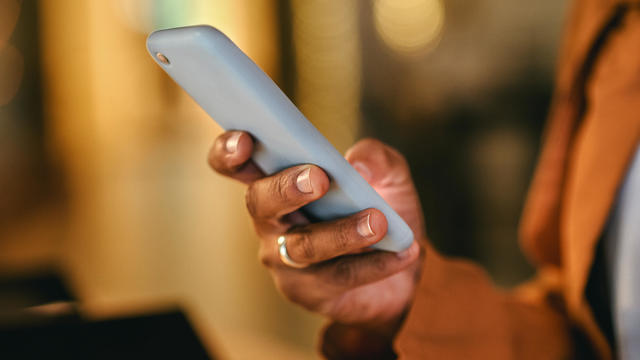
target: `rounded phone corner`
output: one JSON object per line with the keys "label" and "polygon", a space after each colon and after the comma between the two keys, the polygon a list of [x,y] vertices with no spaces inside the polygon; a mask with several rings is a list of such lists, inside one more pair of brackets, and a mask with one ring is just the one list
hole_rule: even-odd
{"label": "rounded phone corner", "polygon": [[146,41],[146,47],[151,56],[155,58],[155,53],[167,51],[168,48],[174,51],[181,49],[187,49],[193,46],[216,48],[217,44],[226,43],[233,43],[222,31],[212,26],[203,24],[201,25],[193,25],[182,27],[162,29],[155,30],[148,35]]}

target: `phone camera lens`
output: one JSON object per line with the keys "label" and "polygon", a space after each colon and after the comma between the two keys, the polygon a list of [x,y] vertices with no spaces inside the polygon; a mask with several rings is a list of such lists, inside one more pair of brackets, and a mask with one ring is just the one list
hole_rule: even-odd
{"label": "phone camera lens", "polygon": [[157,52],[156,55],[156,57],[162,64],[169,65],[170,63],[169,59],[163,54],[159,52]]}

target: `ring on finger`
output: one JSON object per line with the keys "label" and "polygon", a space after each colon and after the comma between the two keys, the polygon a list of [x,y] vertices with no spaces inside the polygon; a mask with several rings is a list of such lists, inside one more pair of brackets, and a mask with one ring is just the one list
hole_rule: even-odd
{"label": "ring on finger", "polygon": [[277,241],[279,256],[282,262],[286,265],[293,268],[300,269],[307,267],[310,264],[299,263],[295,261],[290,258],[286,246],[286,237],[284,235],[277,237]]}

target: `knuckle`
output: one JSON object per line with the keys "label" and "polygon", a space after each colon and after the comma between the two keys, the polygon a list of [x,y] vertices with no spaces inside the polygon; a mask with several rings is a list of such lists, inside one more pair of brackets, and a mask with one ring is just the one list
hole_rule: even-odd
{"label": "knuckle", "polygon": [[311,312],[316,313],[321,313],[321,312],[323,308],[323,301],[320,299],[316,297],[311,297],[309,298],[305,298],[305,299],[304,303],[300,303],[305,309]]}
{"label": "knuckle", "polygon": [[356,269],[352,263],[344,260],[342,260],[337,262],[334,268],[334,279],[339,285],[346,286],[350,285],[354,282]]}
{"label": "knuckle", "polygon": [[260,249],[258,254],[258,258],[263,267],[270,268],[274,267],[273,255],[272,257],[270,253],[270,252],[263,249]]}
{"label": "knuckle", "polygon": [[301,304],[303,301],[301,294],[291,287],[287,287],[286,289],[281,289],[281,291],[287,300],[293,303],[297,304]]}
{"label": "knuckle", "polygon": [[343,251],[347,249],[349,245],[350,241],[350,233],[351,235],[353,225],[351,223],[343,222],[337,228],[334,234],[334,243],[337,251]]}
{"label": "knuckle", "polygon": [[381,256],[372,256],[370,262],[370,264],[377,272],[382,273],[386,271],[388,267],[388,264],[385,258]]}
{"label": "knuckle", "polygon": [[276,286],[280,292],[285,298],[291,302],[298,304],[302,304],[304,300],[303,298],[303,294],[299,291],[299,287],[292,281],[288,281],[280,279],[281,280],[276,282]]}
{"label": "knuckle", "polygon": [[258,206],[257,195],[255,185],[251,184],[248,188],[245,194],[245,204],[247,209],[249,213],[252,218],[256,218],[258,215]]}
{"label": "knuckle", "polygon": [[287,176],[277,176],[271,183],[270,190],[273,195],[277,200],[277,201],[284,202],[288,199],[288,193],[287,193],[289,181]]}
{"label": "knuckle", "polygon": [[305,231],[298,234],[295,237],[293,249],[295,249],[295,254],[299,257],[301,261],[311,261],[315,258],[316,254],[316,250],[312,238],[310,231]]}

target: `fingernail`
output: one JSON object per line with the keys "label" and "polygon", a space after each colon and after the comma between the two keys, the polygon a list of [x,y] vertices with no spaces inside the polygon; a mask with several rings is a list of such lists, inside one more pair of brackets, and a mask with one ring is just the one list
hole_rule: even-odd
{"label": "fingernail", "polygon": [[225,148],[228,153],[235,153],[237,150],[238,145],[241,134],[240,132],[235,132],[226,140],[225,144]]}
{"label": "fingernail", "polygon": [[375,235],[370,223],[370,214],[368,214],[368,215],[362,218],[358,221],[357,227],[357,231],[361,236],[365,237],[369,237]]}
{"label": "fingernail", "polygon": [[364,179],[368,181],[370,180],[372,176],[371,172],[367,166],[364,163],[360,162],[356,162],[352,164],[352,167],[357,170]]}
{"label": "fingernail", "polygon": [[312,193],[313,189],[310,178],[310,168],[307,168],[301,172],[297,177],[296,181],[296,185],[299,191],[303,193]]}

